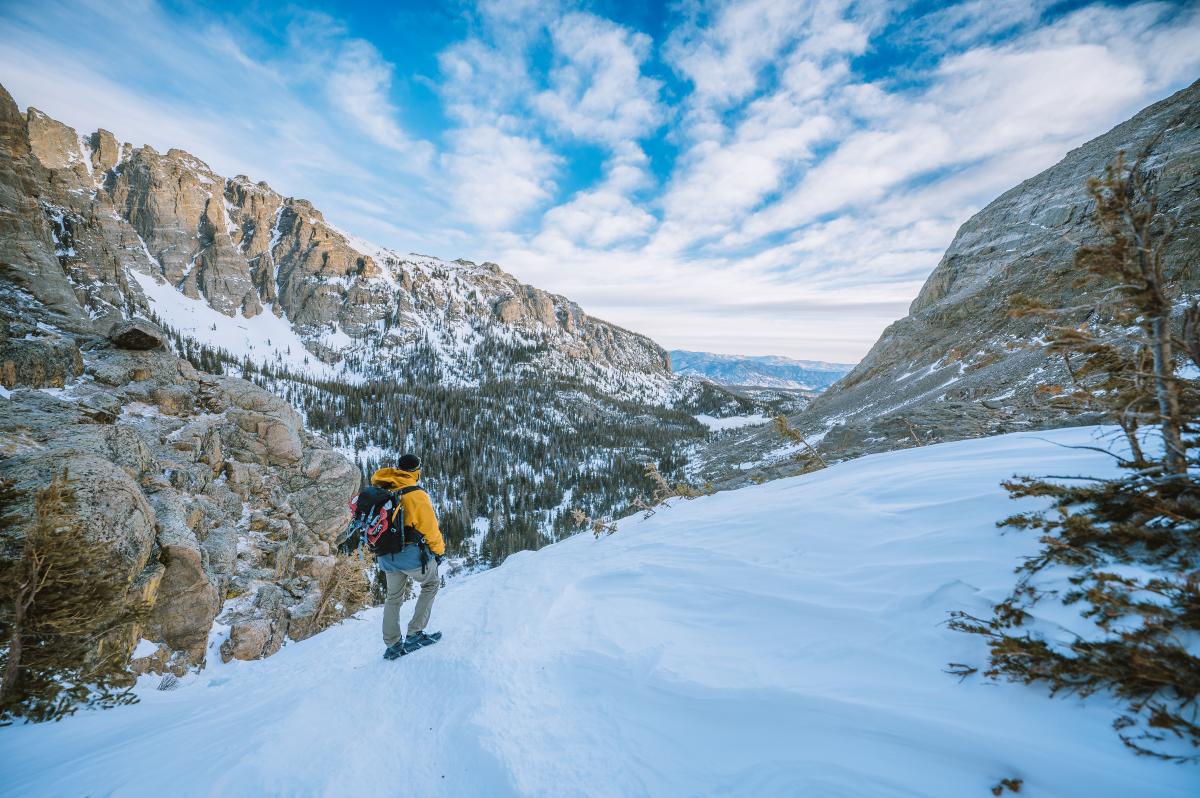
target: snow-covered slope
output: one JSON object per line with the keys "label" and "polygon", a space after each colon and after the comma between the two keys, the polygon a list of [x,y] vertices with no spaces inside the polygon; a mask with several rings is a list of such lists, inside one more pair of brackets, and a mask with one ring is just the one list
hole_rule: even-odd
{"label": "snow-covered slope", "polygon": [[582,536],[511,557],[500,568],[450,582],[433,612],[444,642],[394,663],[381,660],[378,608],[266,660],[211,667],[170,692],[146,685],[141,704],[50,724],[0,730],[3,795],[339,795],[637,796],[641,795],[984,796],[1002,778],[1023,778],[1022,796],[1195,796],[1200,769],[1159,764],[1127,753],[1109,727],[1114,707],[1106,700],[1048,699],[1041,688],[956,679],[940,671],[950,661],[982,665],[986,652],[980,639],[951,632],[941,623],[953,608],[981,613],[1012,586],[1014,563],[1037,547],[1033,535],[1000,534],[993,523],[1015,509],[997,482],[1015,472],[1097,473],[1111,467],[1102,454],[1062,446],[1093,442],[1094,428],[953,443],[870,456],[807,475],[677,504],[645,520],[627,519],[610,538]]}

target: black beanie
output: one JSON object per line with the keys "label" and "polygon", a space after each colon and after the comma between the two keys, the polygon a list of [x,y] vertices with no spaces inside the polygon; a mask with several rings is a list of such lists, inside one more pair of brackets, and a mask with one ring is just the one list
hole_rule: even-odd
{"label": "black beanie", "polygon": [[406,453],[398,461],[397,466],[400,470],[407,471],[416,471],[420,469],[421,465],[420,459],[414,454],[410,453]]}

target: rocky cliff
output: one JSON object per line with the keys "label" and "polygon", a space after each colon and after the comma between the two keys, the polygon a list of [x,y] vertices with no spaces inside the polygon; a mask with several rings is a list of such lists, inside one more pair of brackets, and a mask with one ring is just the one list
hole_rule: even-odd
{"label": "rocky cliff", "polygon": [[[667,353],[647,338],[593,318],[573,302],[520,282],[494,265],[399,254],[356,239],[330,225],[309,201],[281,196],[264,182],[218,176],[199,158],[175,148],[162,155],[151,147],[120,144],[106,129],[84,136],[31,107],[24,125],[11,121],[16,145],[28,150],[47,180],[36,200],[49,224],[54,253],[92,316],[118,318],[129,304],[171,315],[170,324],[184,324],[179,303],[151,286],[167,287],[227,320],[184,327],[190,338],[244,355],[255,344],[254,359],[279,361],[295,370],[328,376],[366,376],[371,363],[363,357],[348,365],[346,357],[369,349],[385,362],[420,340],[435,338],[451,371],[477,335],[511,337],[539,350],[543,367],[583,373],[601,383],[611,379],[648,397],[668,391],[671,383]],[[295,351],[265,344],[263,331],[285,328],[295,336]],[[240,340],[231,339],[226,327],[245,331]]]}
{"label": "rocky cliff", "polygon": [[[1178,219],[1177,235],[1166,257],[1169,274],[1178,279],[1184,297],[1200,293],[1200,288],[1200,132],[1200,85],[1199,81],[1067,154],[1059,163],[1004,193],[964,223],[905,316],[888,327],[863,360],[791,421],[832,460],[925,443],[1096,421],[1053,409],[1044,388],[1065,384],[1069,378],[1061,360],[1047,356],[1041,347],[1048,319],[1009,317],[1010,297],[1021,292],[1059,307],[1087,305],[1071,266],[1077,246],[1097,239],[1087,187],[1122,150],[1132,159],[1150,148],[1145,166],[1153,178],[1163,207]],[[714,480],[730,476],[722,461],[761,460],[765,476],[796,470],[790,457],[796,447],[783,447],[773,432],[761,431],[724,439],[706,455],[712,465],[699,471]],[[1083,309],[1075,320],[1082,322],[1088,311]]]}
{"label": "rocky cliff", "polygon": [[[103,130],[86,141],[33,109],[24,117],[7,94],[0,90],[0,431],[0,480],[16,490],[17,502],[3,509],[14,520],[13,539],[0,540],[3,556],[13,556],[23,527],[31,521],[33,493],[64,470],[76,487],[78,515],[99,561],[110,561],[128,585],[130,599],[149,601],[153,609],[145,625],[114,644],[139,653],[138,669],[179,672],[206,662],[211,629],[218,618],[231,628],[219,655],[247,659],[270,655],[289,637],[299,639],[317,631],[312,615],[332,566],[331,542],[348,521],[346,502],[359,485],[359,469],[322,439],[305,431],[300,415],[283,400],[243,380],[201,373],[166,349],[163,332],[150,323],[124,320],[139,309],[139,287],[126,277],[129,263],[149,263],[137,233],[116,210],[105,185],[120,191],[116,167],[134,157]],[[216,250],[196,285],[217,284],[221,253]],[[130,200],[148,215],[154,202]]]}

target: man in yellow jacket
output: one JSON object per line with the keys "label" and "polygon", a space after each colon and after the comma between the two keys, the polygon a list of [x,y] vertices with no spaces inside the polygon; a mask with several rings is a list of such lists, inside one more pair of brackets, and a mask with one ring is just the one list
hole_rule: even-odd
{"label": "man in yellow jacket", "polygon": [[[371,483],[376,487],[395,492],[408,488],[418,488],[402,492],[401,499],[403,509],[405,545],[396,553],[380,555],[377,561],[386,578],[387,588],[382,627],[384,641],[387,646],[384,658],[393,659],[412,649],[434,642],[440,635],[432,637],[424,631],[428,623],[433,602],[440,585],[438,568],[445,553],[445,545],[429,495],[417,486],[422,463],[415,454],[405,454],[398,462],[396,468],[381,468],[372,475]],[[420,589],[406,639],[401,633],[398,615],[411,579]]]}

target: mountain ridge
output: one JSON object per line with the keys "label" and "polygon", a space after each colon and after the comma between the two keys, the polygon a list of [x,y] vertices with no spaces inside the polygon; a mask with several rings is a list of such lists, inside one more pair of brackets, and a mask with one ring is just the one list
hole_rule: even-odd
{"label": "mountain ridge", "polygon": [[[266,183],[243,175],[227,178],[214,173],[202,159],[175,147],[162,154],[148,145],[121,144],[104,128],[84,137],[31,106],[26,113],[30,152],[56,176],[66,202],[43,201],[44,208],[54,219],[56,253],[94,287],[91,305],[112,318],[120,297],[87,279],[96,259],[117,259],[134,271],[161,279],[190,299],[201,301],[228,318],[252,319],[266,312],[287,319],[311,357],[334,367],[350,352],[367,346],[400,351],[424,332],[471,320],[545,344],[564,359],[591,366],[599,379],[617,372],[644,377],[642,386],[620,385],[648,397],[668,390],[667,353],[646,336],[590,316],[576,303],[519,281],[495,264],[402,255],[345,233],[327,222],[309,200],[279,195]],[[113,213],[128,224],[140,240],[122,241],[124,230],[110,235],[110,247],[96,239],[101,223],[92,207],[99,189],[111,200]],[[90,202],[71,202],[90,193]]]}
{"label": "mountain ridge", "polygon": [[674,373],[703,377],[723,385],[783,389],[813,392],[822,391],[852,369],[853,365],[810,360],[802,360],[773,355],[761,356],[731,355],[677,349],[669,352]]}

